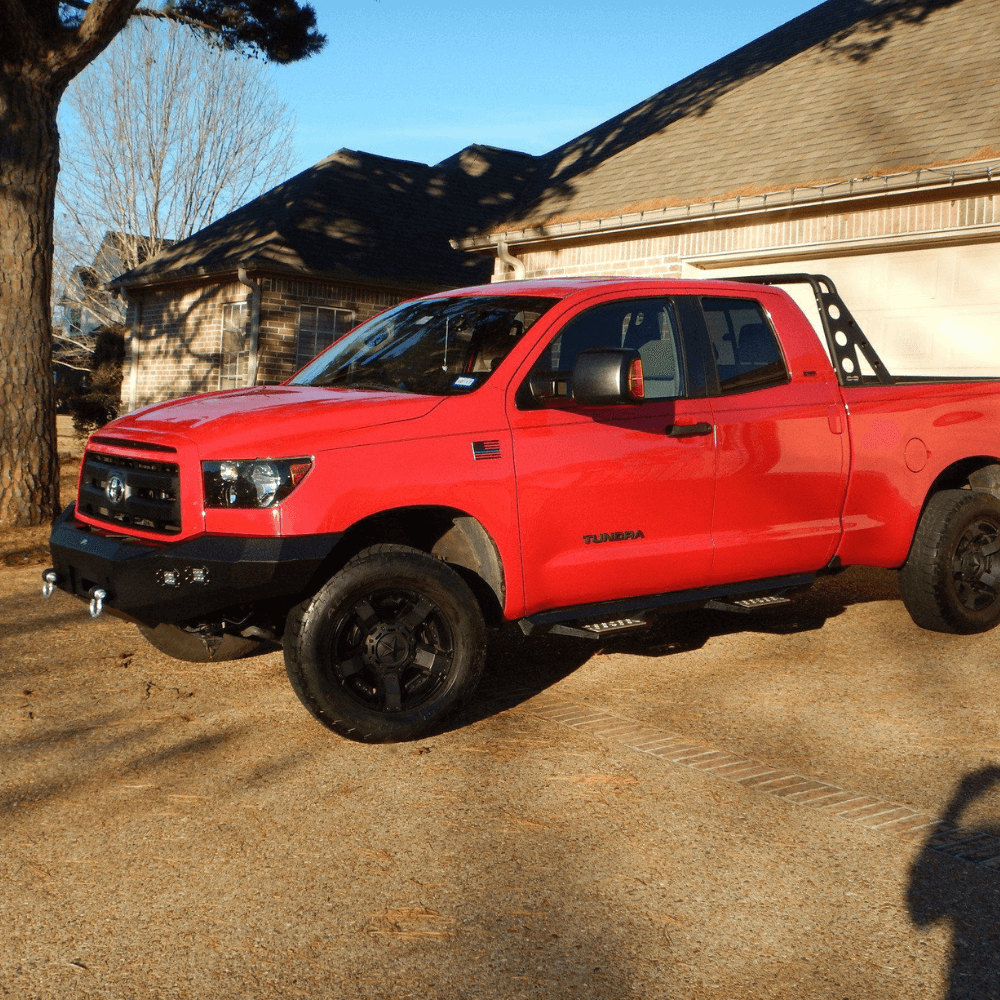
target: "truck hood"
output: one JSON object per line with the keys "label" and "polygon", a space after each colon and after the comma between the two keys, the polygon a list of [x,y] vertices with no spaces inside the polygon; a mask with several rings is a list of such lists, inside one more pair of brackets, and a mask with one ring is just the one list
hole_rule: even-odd
{"label": "truck hood", "polygon": [[423,417],[443,401],[438,397],[374,391],[340,390],[293,386],[275,386],[241,389],[189,397],[158,404],[128,414],[102,428],[102,437],[118,436],[164,443],[177,436],[195,444],[203,458],[244,458],[287,455],[314,451],[316,442],[323,439],[331,448],[349,444],[350,432],[378,425],[385,426]]}

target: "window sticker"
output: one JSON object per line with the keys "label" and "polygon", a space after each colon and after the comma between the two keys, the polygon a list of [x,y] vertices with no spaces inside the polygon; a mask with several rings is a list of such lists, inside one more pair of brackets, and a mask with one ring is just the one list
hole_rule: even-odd
{"label": "window sticker", "polygon": [[461,376],[454,379],[452,383],[453,387],[460,388],[471,388],[477,384],[478,379],[468,376]]}

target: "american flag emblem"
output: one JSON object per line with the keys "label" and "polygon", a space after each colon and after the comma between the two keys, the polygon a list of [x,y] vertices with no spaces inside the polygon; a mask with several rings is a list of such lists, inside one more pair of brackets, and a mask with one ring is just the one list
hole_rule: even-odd
{"label": "american flag emblem", "polygon": [[501,456],[500,444],[499,440],[490,440],[486,441],[476,441],[472,443],[473,454],[475,460],[495,459],[499,459]]}

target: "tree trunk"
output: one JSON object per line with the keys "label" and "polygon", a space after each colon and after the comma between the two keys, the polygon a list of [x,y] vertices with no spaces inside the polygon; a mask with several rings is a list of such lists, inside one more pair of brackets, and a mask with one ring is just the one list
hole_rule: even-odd
{"label": "tree trunk", "polygon": [[62,88],[42,71],[20,75],[8,71],[0,75],[0,240],[0,526],[38,525],[58,513],[58,468],[51,355],[51,269],[55,188],[58,172],[58,136],[56,117]]}

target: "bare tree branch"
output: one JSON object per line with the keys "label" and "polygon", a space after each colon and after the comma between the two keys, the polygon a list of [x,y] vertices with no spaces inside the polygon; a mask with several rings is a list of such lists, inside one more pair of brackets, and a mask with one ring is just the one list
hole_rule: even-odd
{"label": "bare tree branch", "polygon": [[[195,36],[177,26],[133,23],[122,33],[100,64],[91,67],[70,87],[66,102],[70,114],[63,147],[63,170],[57,195],[56,256],[61,272],[60,294],[86,309],[95,322],[111,323],[123,321],[121,305],[104,293],[102,285],[124,271],[136,267],[173,240],[182,239],[259,194],[288,174],[293,120],[271,83],[267,65],[203,45]],[[78,265],[87,263],[87,281]]]}
{"label": "bare tree branch", "polygon": [[53,341],[59,348],[54,354],[54,363],[63,367],[82,372],[89,372],[91,368],[92,347],[84,344],[72,337],[55,331],[53,335]]}

